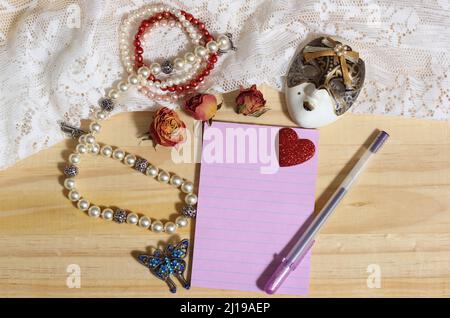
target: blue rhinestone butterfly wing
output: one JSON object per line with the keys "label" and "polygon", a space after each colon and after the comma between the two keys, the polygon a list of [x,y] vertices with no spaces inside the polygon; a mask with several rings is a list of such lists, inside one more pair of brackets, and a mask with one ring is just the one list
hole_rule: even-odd
{"label": "blue rhinestone butterfly wing", "polygon": [[186,268],[186,263],[183,259],[187,254],[189,243],[186,238],[179,243],[175,246],[173,245],[169,245],[166,250],[166,253],[170,259],[170,265],[172,269],[174,276],[176,276],[185,289],[190,289],[190,283],[185,279],[183,275]]}
{"label": "blue rhinestone butterfly wing", "polygon": [[186,239],[184,239],[175,246],[173,245],[169,245],[166,250],[166,254],[171,258],[173,258],[182,259],[186,257],[189,246],[189,241]]}

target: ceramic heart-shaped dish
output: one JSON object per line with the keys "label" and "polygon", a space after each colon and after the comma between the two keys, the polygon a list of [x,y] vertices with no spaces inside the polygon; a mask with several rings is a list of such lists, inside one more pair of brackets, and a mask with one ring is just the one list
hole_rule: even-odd
{"label": "ceramic heart-shaped dish", "polygon": [[297,165],[307,161],[312,158],[315,152],[315,145],[311,140],[307,139],[300,139],[297,134],[293,129],[289,128],[282,128],[279,132],[279,163],[280,167],[285,167]]}

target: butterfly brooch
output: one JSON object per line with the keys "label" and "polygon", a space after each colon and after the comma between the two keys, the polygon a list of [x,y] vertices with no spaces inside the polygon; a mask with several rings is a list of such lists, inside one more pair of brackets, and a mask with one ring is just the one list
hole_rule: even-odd
{"label": "butterfly brooch", "polygon": [[182,259],[186,256],[189,244],[189,240],[185,239],[175,245],[168,245],[164,252],[158,249],[151,255],[142,254],[138,256],[139,262],[149,268],[151,273],[160,279],[166,282],[171,292],[176,293],[177,288],[171,277],[171,275],[175,276],[186,290],[190,288],[190,283],[186,281],[183,275],[186,267],[186,262]]}

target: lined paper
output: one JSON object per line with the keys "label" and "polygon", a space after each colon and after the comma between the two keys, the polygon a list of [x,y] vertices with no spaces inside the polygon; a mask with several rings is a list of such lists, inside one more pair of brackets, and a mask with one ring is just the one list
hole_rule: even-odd
{"label": "lined paper", "polygon": [[[273,270],[279,263],[289,247],[300,234],[300,228],[313,211],[315,196],[315,185],[317,174],[317,152],[309,161],[297,166],[280,168],[276,157],[276,171],[267,174],[268,167],[272,167],[264,153],[276,155],[278,131],[281,127],[251,125],[232,123],[214,122],[211,127],[205,127],[204,134],[194,246],[191,282],[192,286],[199,287],[248,291],[261,291]],[[310,252],[291,275],[277,293],[303,295],[307,293],[309,281]],[[236,132],[236,127],[245,132],[251,132],[247,136],[257,136],[257,141],[248,139],[245,145],[235,140],[230,143],[228,132]],[[314,130],[295,129],[299,137],[311,139],[318,149],[318,131]],[[258,154],[256,162],[250,160],[249,149],[255,150],[255,143]],[[226,160],[225,152],[230,154],[230,144],[234,153],[234,163],[230,155]],[[246,152],[246,163],[236,158]]]}

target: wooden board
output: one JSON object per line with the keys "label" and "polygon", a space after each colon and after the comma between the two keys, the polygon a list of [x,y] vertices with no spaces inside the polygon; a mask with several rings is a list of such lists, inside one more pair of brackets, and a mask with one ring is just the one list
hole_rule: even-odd
{"label": "wooden board", "polygon": [[[356,160],[363,146],[378,128],[390,132],[390,140],[369,166],[320,233],[313,249],[311,271],[310,296],[330,297],[341,296],[371,297],[382,296],[450,296],[450,123],[380,116],[348,114],[337,123],[321,129],[319,157],[319,175],[317,185],[317,207],[321,207]],[[87,297],[111,296],[140,297],[216,297],[266,296],[260,293],[194,288],[171,295],[163,283],[153,278],[131,255],[168,239],[165,234],[157,235],[130,225],[120,225],[89,218],[70,203],[63,188],[61,169],[75,142],[67,140],[20,162],[0,174],[0,296]],[[141,176],[113,160],[91,157],[81,163],[78,187],[91,201],[100,204],[117,206],[165,219],[175,217],[175,204],[180,201],[177,191]],[[191,163],[175,164],[171,161],[170,150],[161,148],[155,151],[148,142],[140,145],[136,136],[146,130],[152,115],[149,111],[117,115],[105,122],[100,141],[121,147],[125,150],[145,157],[158,166],[198,182],[199,165]],[[217,116],[217,120],[295,126],[288,116],[283,95],[265,87],[264,92],[271,110],[260,118],[244,117],[233,112],[233,103],[236,93],[226,94],[224,107]],[[78,264],[81,270],[81,288],[68,288],[66,284],[69,264]],[[381,288],[368,288],[368,268],[380,270]],[[194,227],[179,231],[179,237],[193,237]],[[191,130],[194,121],[183,115]]]}

